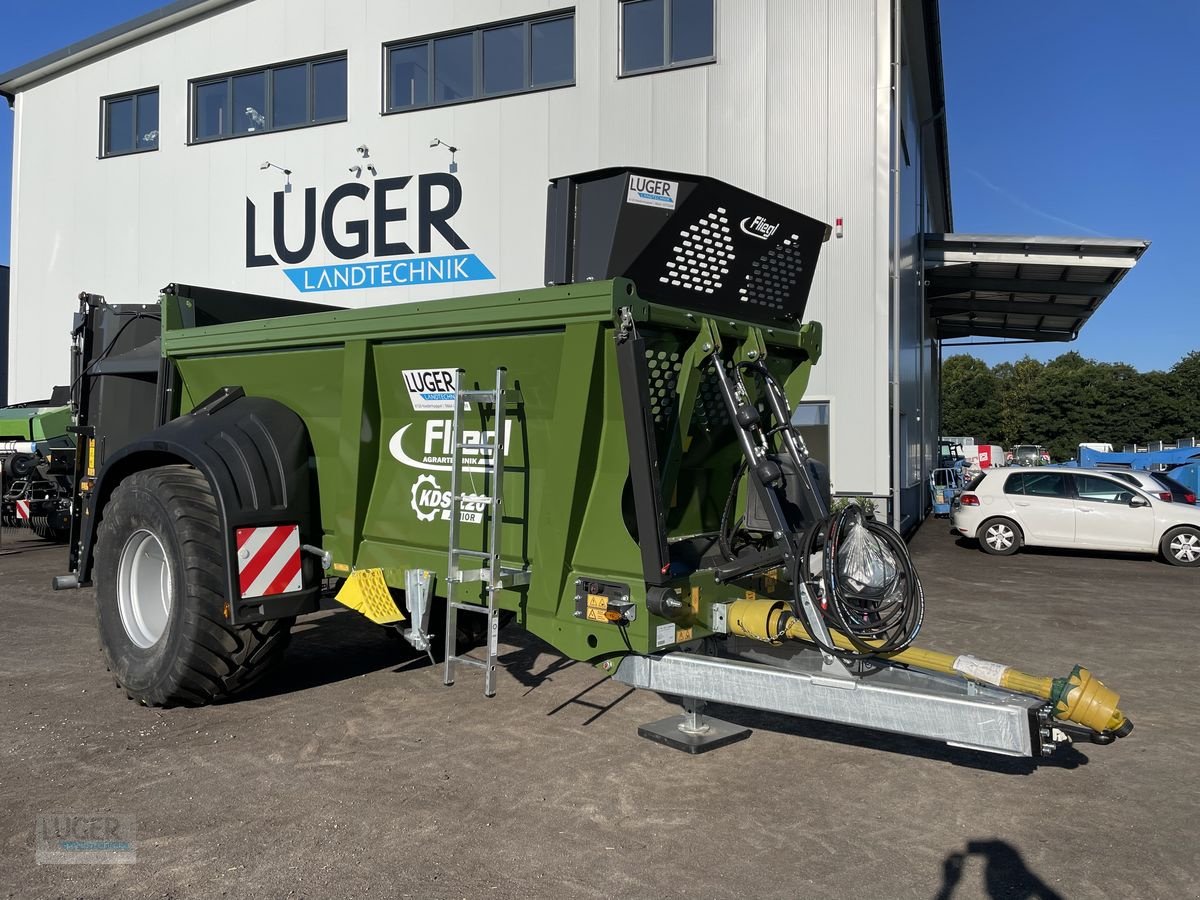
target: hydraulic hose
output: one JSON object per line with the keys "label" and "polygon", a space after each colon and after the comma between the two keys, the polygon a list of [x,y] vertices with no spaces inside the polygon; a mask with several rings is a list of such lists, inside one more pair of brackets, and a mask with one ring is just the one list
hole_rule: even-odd
{"label": "hydraulic hose", "polygon": [[[790,562],[789,574],[793,590],[793,614],[804,622],[810,634],[821,635],[828,629],[808,620],[811,613],[801,597],[804,590],[818,603],[825,626],[842,634],[851,646],[838,648],[814,638],[829,653],[856,659],[902,650],[913,642],[923,622],[924,598],[920,583],[902,537],[886,525],[866,518],[858,504],[850,504],[831,517],[807,470],[808,452],[790,420],[790,406],[780,384],[761,359],[735,364],[736,391],[731,388],[716,356],[712,362],[742,447],[744,457],[734,476],[718,528],[718,545],[726,560],[736,559],[730,525],[742,476],[764,478],[763,490],[774,491],[777,487],[765,480],[761,470],[767,466],[782,481],[782,469],[767,452],[759,453],[751,439],[752,432],[759,436],[762,451],[769,451],[778,434],[793,465],[803,532],[789,535]],[[748,404],[738,404],[750,396],[744,377],[749,372],[763,383],[765,409],[761,412]],[[810,569],[812,557],[823,549],[822,577],[816,577]],[[777,543],[794,523],[773,520]],[[770,498],[777,520],[782,516],[781,505]],[[763,423],[763,413],[776,423],[768,429]]]}
{"label": "hydraulic hose", "polygon": [[[802,622],[810,636],[819,632],[809,620],[799,593],[805,586],[818,599],[828,629],[845,639],[831,647],[811,638],[827,651],[843,657],[864,658],[899,652],[910,646],[923,624],[924,597],[919,578],[902,537],[888,526],[866,518],[857,504],[850,504],[817,527],[810,528],[802,542],[802,548],[792,561],[793,615]],[[860,567],[869,564],[881,575],[876,584],[854,581],[842,553],[850,548]],[[822,551],[821,578],[811,571],[811,559],[818,551]],[[848,540],[858,542],[851,548],[846,547]]]}
{"label": "hydraulic hose", "polygon": [[[911,647],[897,652],[884,652],[881,647],[876,655],[886,661],[932,672],[961,677],[1039,698],[1050,703],[1056,718],[1082,725],[1098,733],[1123,737],[1132,731],[1133,723],[1118,709],[1119,695],[1104,685],[1085,668],[1077,665],[1066,678],[1054,678],[1027,674],[1011,667],[966,656],[957,656],[925,649]],[[782,601],[760,600],[736,600],[728,610],[729,633],[777,644],[784,638],[819,644],[799,619],[795,617]],[[831,633],[833,644],[844,650],[855,650],[855,645],[843,634]]]}

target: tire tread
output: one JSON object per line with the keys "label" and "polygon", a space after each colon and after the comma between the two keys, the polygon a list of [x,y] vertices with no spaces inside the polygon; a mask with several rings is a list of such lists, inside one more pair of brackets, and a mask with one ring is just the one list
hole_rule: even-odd
{"label": "tire tread", "polygon": [[[182,652],[168,663],[169,672],[149,690],[133,692],[134,699],[151,706],[202,705],[228,698],[263,678],[281,658],[289,641],[292,618],[238,626],[229,625],[224,616],[224,553],[218,509],[206,479],[198,470],[184,466],[168,466],[135,473],[117,486],[99,524],[97,553],[113,551],[107,544],[120,538],[111,518],[119,517],[122,503],[134,502],[137,492],[153,493],[160,499],[174,527],[182,558],[178,561],[183,573],[184,589],[180,611],[185,618],[186,636]],[[105,646],[106,656],[114,651]]]}

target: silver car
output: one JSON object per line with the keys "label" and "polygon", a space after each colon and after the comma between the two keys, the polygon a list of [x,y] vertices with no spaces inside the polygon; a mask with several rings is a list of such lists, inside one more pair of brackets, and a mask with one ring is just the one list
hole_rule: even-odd
{"label": "silver car", "polygon": [[1117,478],[1138,487],[1143,491],[1166,502],[1196,503],[1196,495],[1184,485],[1163,473],[1132,469],[1118,469],[1102,466],[1100,470],[1107,472]]}

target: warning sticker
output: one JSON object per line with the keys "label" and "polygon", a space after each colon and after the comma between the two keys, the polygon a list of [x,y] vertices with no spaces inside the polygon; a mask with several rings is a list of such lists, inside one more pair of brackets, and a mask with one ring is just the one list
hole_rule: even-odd
{"label": "warning sticker", "polygon": [[676,643],[676,627],[674,623],[666,623],[657,626],[656,631],[656,647],[664,647]]}
{"label": "warning sticker", "polygon": [[589,606],[586,611],[587,617],[588,621],[607,622],[606,612],[606,608],[597,608]]}
{"label": "warning sticker", "polygon": [[997,686],[1001,686],[1002,679],[1005,673],[1010,667],[1002,664],[976,658],[969,655],[957,656],[952,665],[954,669],[973,679]]}
{"label": "warning sticker", "polygon": [[606,610],[608,605],[608,598],[602,595],[590,594],[587,595],[587,604],[588,608]]}
{"label": "warning sticker", "polygon": [[693,636],[693,629],[690,627],[686,628],[678,628],[676,638],[677,642],[682,643],[692,640]]}

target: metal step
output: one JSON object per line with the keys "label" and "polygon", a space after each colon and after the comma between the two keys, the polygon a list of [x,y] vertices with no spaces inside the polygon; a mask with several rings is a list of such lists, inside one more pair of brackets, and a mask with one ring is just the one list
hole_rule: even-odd
{"label": "metal step", "polygon": [[497,591],[515,588],[530,584],[531,571],[503,567],[499,567],[498,578],[492,583],[492,571],[490,567],[483,568],[459,569],[448,576],[447,582],[453,584],[465,584],[479,582]]}
{"label": "metal step", "polygon": [[463,556],[480,559],[491,560],[491,556],[490,552],[460,548],[454,548],[451,552],[457,556]]}
{"label": "metal step", "polygon": [[487,606],[457,601],[451,601],[454,608],[483,614],[491,612]]}

